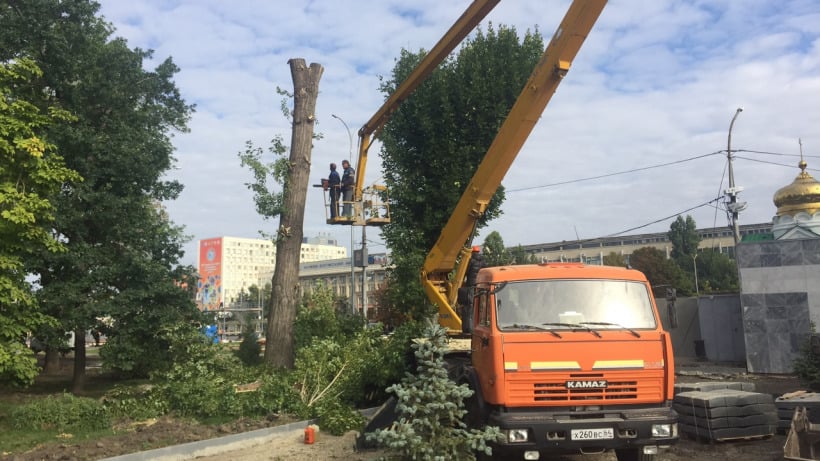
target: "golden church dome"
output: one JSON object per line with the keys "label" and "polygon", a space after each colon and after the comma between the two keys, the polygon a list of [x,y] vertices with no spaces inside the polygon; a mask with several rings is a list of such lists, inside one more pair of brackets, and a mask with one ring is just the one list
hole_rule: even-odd
{"label": "golden church dome", "polygon": [[773,201],[777,208],[777,216],[782,216],[786,215],[793,216],[800,212],[805,212],[811,215],[820,211],[820,182],[814,179],[810,174],[806,172],[807,163],[802,158],[799,164],[801,172],[791,184],[780,189],[775,193]]}

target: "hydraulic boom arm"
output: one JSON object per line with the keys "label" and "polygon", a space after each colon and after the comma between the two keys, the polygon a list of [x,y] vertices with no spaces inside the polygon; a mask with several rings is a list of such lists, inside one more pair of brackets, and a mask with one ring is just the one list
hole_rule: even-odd
{"label": "hydraulic boom arm", "polygon": [[[413,71],[390,96],[376,113],[360,128],[358,133],[359,137],[358,158],[353,196],[354,220],[339,218],[332,222],[342,224],[364,225],[368,224],[365,214],[363,196],[364,177],[367,163],[369,149],[373,141],[398,107],[416,89],[455,48],[501,0],[474,0],[472,3],[439,41],[423,59]],[[384,224],[389,223],[389,217],[383,217],[373,224]]]}
{"label": "hydraulic boom arm", "polygon": [[[604,7],[607,0],[574,0],[483,159],[452,213],[437,242],[427,255],[421,274],[425,291],[428,297],[439,309],[439,322],[451,332],[462,333],[462,321],[454,308],[458,289],[462,285],[467,262],[470,258],[470,249],[467,245],[477,221],[484,213],[488,204],[561,81],[568,71],[573,60]],[[454,278],[449,278],[461,253],[460,265]]]}

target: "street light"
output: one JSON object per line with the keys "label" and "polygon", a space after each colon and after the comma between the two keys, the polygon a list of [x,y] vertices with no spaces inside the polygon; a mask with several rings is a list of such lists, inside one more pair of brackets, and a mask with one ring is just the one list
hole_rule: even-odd
{"label": "street light", "polygon": [[[351,287],[350,298],[351,310],[355,315],[355,303],[356,299],[355,292],[355,268],[353,255],[354,239],[353,227],[351,224],[350,231],[350,249],[351,271]],[[334,114],[330,115],[340,121],[344,126],[347,131],[349,139],[349,156],[351,162],[352,160],[352,135],[348,126],[343,119]]]}
{"label": "street light", "polygon": [[745,204],[737,203],[737,194],[744,188],[735,186],[733,167],[733,160],[731,146],[731,138],[733,126],[740,112],[742,112],[744,108],[738,107],[731,121],[728,134],[727,143],[728,173],[729,171],[729,188],[724,192],[729,196],[730,202],[728,206],[728,210],[731,214],[732,227],[734,243],[736,248],[740,240],[738,217],[740,211],[745,208]]}
{"label": "street light", "polygon": [[692,255],[694,271],[694,277],[696,290],[696,294],[699,298],[698,278],[697,269],[696,259],[698,255],[696,253]]}

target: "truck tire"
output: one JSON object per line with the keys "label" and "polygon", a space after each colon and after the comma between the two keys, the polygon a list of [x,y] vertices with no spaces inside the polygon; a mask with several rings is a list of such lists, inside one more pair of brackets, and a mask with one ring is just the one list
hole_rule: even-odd
{"label": "truck tire", "polygon": [[644,454],[642,446],[637,448],[621,449],[616,449],[615,451],[616,457],[618,461],[653,461],[657,460],[656,455],[650,454]]}

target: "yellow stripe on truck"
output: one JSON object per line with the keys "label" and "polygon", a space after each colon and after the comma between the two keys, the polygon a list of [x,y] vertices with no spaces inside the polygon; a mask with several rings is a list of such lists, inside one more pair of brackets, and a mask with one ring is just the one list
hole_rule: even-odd
{"label": "yellow stripe on truck", "polygon": [[580,363],[573,361],[540,361],[538,362],[531,362],[530,366],[532,371],[560,370],[580,370],[581,368]]}
{"label": "yellow stripe on truck", "polygon": [[599,370],[602,369],[644,369],[644,362],[641,358],[637,360],[616,360],[596,361],[593,366],[593,369]]}

